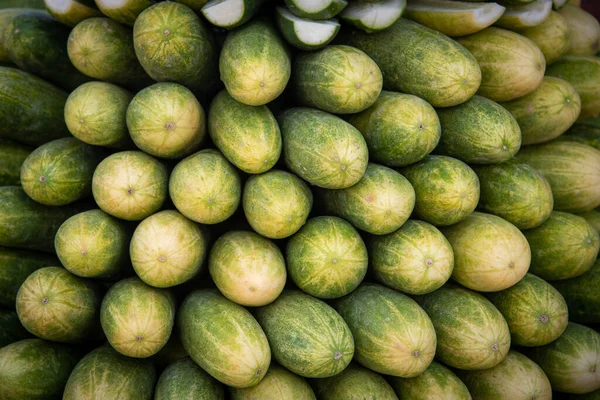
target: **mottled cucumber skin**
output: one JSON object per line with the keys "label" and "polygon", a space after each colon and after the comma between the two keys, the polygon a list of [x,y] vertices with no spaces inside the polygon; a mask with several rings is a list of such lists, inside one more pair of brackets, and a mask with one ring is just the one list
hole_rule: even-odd
{"label": "mottled cucumber skin", "polygon": [[70,27],[74,27],[81,22],[86,19],[97,17],[102,17],[105,15],[97,9],[94,1],[84,0],[86,1],[80,1],[74,0],[70,1],[68,9],[56,9],[51,6],[52,0],[43,0],[46,6],[46,10],[59,22]]}
{"label": "mottled cucumber skin", "polygon": [[243,207],[246,218],[254,230],[260,234],[272,239],[279,239],[291,236],[295,233],[305,224],[313,205],[313,195],[308,185],[295,175],[285,171],[274,169],[266,173],[249,178],[244,188],[243,197]]}
{"label": "mottled cucumber skin", "polygon": [[99,336],[99,315],[101,299],[101,292],[99,287],[93,282],[76,276],[61,267],[45,267],[35,271],[24,281],[17,294],[16,303],[16,308],[20,321],[27,330],[38,337],[48,340],[67,343],[77,343],[96,340]]}
{"label": "mottled cucumber skin", "polygon": [[352,332],[356,346],[355,355],[355,360],[362,365],[376,372],[383,374],[408,378],[416,376],[425,371],[433,359],[437,343],[436,334],[432,322],[423,309],[412,299],[408,296],[378,284],[370,283],[364,283],[352,293],[338,300],[334,304],[335,308],[344,319]]}
{"label": "mottled cucumber skin", "polygon": [[112,82],[133,89],[138,90],[152,83],[151,79],[144,71],[137,58],[133,44],[133,34],[131,28],[122,25],[108,18],[90,18],[81,22],[71,31],[68,42],[68,53],[73,64],[78,70],[95,79]]}
{"label": "mottled cucumber skin", "polygon": [[593,266],[585,273],[577,277],[565,280],[552,282],[552,284],[564,297],[569,309],[569,318],[573,321],[579,323],[592,324],[590,323],[600,324],[600,299],[597,295],[597,289],[600,282],[600,260],[596,260]]}
{"label": "mottled cucumber skin", "polygon": [[0,187],[0,246],[22,249],[26,249],[54,253],[54,238],[59,228],[65,220],[89,207],[88,203],[79,203],[66,206],[59,206],[51,207],[40,204],[31,199],[21,187],[13,186]]}
{"label": "mottled cucumber skin", "polygon": [[354,185],[362,178],[366,170],[369,156],[366,143],[360,132],[350,124],[338,117],[320,110],[304,107],[290,108],[278,116],[278,121],[282,132],[284,157],[285,162],[289,169],[300,177],[313,185],[327,189],[343,189]]}
{"label": "mottled cucumber skin", "polygon": [[552,281],[573,278],[582,274],[589,270],[596,260],[600,247],[600,238],[597,231],[584,218],[565,212],[553,211],[549,218],[541,225],[533,229],[525,230],[524,233],[531,247],[532,257],[530,271],[544,279]]}
{"label": "mottled cucumber skin", "polygon": [[581,109],[581,99],[573,86],[567,81],[554,77],[544,77],[539,87],[530,94],[509,102],[500,103],[503,107],[510,111],[517,121],[522,132],[522,144],[526,145],[546,142],[560,136],[572,126],[579,117]]}
{"label": "mottled cucumber skin", "polygon": [[55,398],[60,398],[64,387],[80,357],[79,352],[65,345],[36,338],[34,339],[25,339],[0,348],[0,393],[4,398],[11,399],[45,400]]}
{"label": "mottled cucumber skin", "polygon": [[89,145],[75,138],[64,138],[47,143],[39,147],[30,154],[24,162],[21,168],[21,184],[26,193],[37,202],[49,206],[63,206],[92,195],[92,180],[95,169],[107,154],[102,148]]}
{"label": "mottled cucumber skin", "polygon": [[217,147],[230,162],[246,173],[257,174],[265,172],[271,169],[279,159],[282,147],[281,133],[277,122],[272,112],[265,106],[249,106],[235,100],[227,91],[223,89],[211,102],[208,115],[208,131],[211,138]]}
{"label": "mottled cucumber skin", "polygon": [[230,388],[229,392],[232,400],[252,400],[256,399],[269,400],[289,399],[300,400],[316,400],[313,390],[305,379],[272,362],[267,373],[258,385],[249,388],[241,389],[236,389]]}
{"label": "mottled cucumber skin", "polygon": [[260,382],[267,372],[271,359],[271,352],[268,339],[259,324],[250,312],[243,307],[226,299],[215,289],[200,289],[189,294],[181,305],[178,314],[178,328],[180,332],[182,344],[192,359],[203,369],[219,381],[231,387],[238,388],[244,388],[254,386]]}
{"label": "mottled cucumber skin", "polygon": [[368,265],[368,258],[367,249],[360,235],[349,222],[337,217],[322,216],[313,218],[306,223],[288,242],[286,249],[287,268],[292,279],[300,289],[313,296],[324,299],[337,298],[348,294],[355,290],[365,277]]}
{"label": "mottled cucumber skin", "polygon": [[506,220],[521,229],[529,229],[537,227],[546,221],[552,211],[554,203],[550,183],[537,171],[528,165],[513,159],[503,163],[490,165],[472,166],[476,172],[480,182],[480,199],[478,207],[482,211],[496,215]]}
{"label": "mottled cucumber skin", "polygon": [[203,370],[190,358],[186,357],[171,364],[161,374],[157,382],[154,395],[154,400],[166,400],[187,398],[191,398],[199,400],[224,400],[225,392],[223,385]]}
{"label": "mottled cucumber skin", "polygon": [[580,143],[560,140],[531,146],[526,146],[517,153],[516,159],[531,166],[543,175],[548,181],[552,190],[555,210],[575,213],[587,211],[600,206],[600,151],[590,146]]}
{"label": "mottled cucumber skin", "polygon": [[67,44],[70,32],[70,28],[62,24],[44,12],[33,11],[20,14],[14,17],[6,27],[2,39],[2,45],[9,57],[20,69],[34,74],[68,91],[72,90],[91,79],[76,69],[69,58],[67,50]]}
{"label": "mottled cucumber skin", "polygon": [[292,79],[296,91],[296,95],[301,104],[337,114],[350,114],[360,112],[371,106],[376,101],[382,90],[382,74],[376,63],[363,52],[351,46],[339,45],[331,45],[320,51],[301,54],[294,60]]}
{"label": "mottled cucumber skin", "polygon": [[[297,290],[284,291],[273,303],[256,310],[255,315],[266,334],[275,359],[288,370],[301,376],[309,378],[324,378],[336,375],[345,369],[351,361],[354,354],[354,341],[351,331],[340,315],[334,309],[324,302]],[[322,322],[316,325],[314,321]]]}
{"label": "mottled cucumber skin", "polygon": [[511,340],[515,345],[532,347],[546,345],[560,336],[567,327],[568,319],[571,317],[564,298],[553,286],[537,276],[528,273],[516,285],[504,290],[486,294],[487,298],[496,306],[506,319],[511,333]]}
{"label": "mottled cucumber skin", "polygon": [[0,136],[31,146],[39,146],[52,140],[71,136],[64,121],[64,108],[68,94],[64,91],[40,78],[21,70],[13,68],[0,66],[0,92],[6,100],[0,103]]}
{"label": "mottled cucumber skin", "polygon": [[408,378],[390,377],[388,381],[398,395],[400,399],[408,398],[421,399],[427,399],[442,398],[446,397],[458,400],[471,400],[472,398],[467,388],[461,380],[447,367],[435,361],[433,361],[425,371],[416,377]]}
{"label": "mottled cucumber skin", "polygon": [[389,383],[380,375],[355,363],[349,365],[346,369],[339,374],[335,376],[323,379],[315,379],[311,381],[319,398],[323,400],[334,400],[344,398],[369,398],[385,400],[399,400]]}
{"label": "mottled cucumber skin", "polygon": [[100,320],[102,328],[111,346],[121,354],[134,358],[146,358],[155,354],[166,344],[172,332],[175,316],[175,305],[174,296],[169,291],[152,287],[135,277],[122,280],[113,285],[106,294],[102,302],[100,313]]}
{"label": "mottled cucumber skin", "polygon": [[534,27],[528,28],[519,33],[533,41],[540,49],[544,55],[548,66],[556,61],[566,53],[569,47],[569,40],[570,32],[565,18],[556,11],[551,11],[550,16],[542,23]]}
{"label": "mottled cucumber skin", "polygon": [[570,321],[565,331],[559,338],[546,346],[534,347],[526,354],[544,370],[554,390],[564,393],[581,394],[586,394],[600,389],[600,370],[597,368],[600,362],[600,333],[590,328]]}
{"label": "mottled cucumber skin", "polygon": [[554,76],[568,81],[573,86],[580,96],[581,102],[581,110],[578,121],[590,118],[597,118],[600,114],[600,58],[592,56],[564,56],[548,67],[546,74],[550,76]]}
{"label": "mottled cucumber skin", "polygon": [[0,186],[16,186],[20,185],[20,172],[22,164],[33,150],[31,146],[24,145],[12,140],[0,138]]}
{"label": "mottled cucumber skin", "polygon": [[156,371],[154,365],[148,360],[127,357],[117,352],[110,345],[106,344],[88,353],[76,366],[67,381],[63,396],[63,400],[75,400],[87,398],[107,398],[129,400],[152,400],[156,378]]}
{"label": "mottled cucumber skin", "polygon": [[439,119],[434,108],[424,100],[416,96],[395,92],[383,91],[377,100],[372,106],[360,113],[351,117],[347,120],[358,129],[364,136],[368,146],[371,160],[392,167],[400,167],[416,163],[433,151],[438,144],[441,136],[441,128]]}
{"label": "mottled cucumber skin", "polygon": [[428,222],[438,227],[451,225],[459,222],[470,215],[476,208],[480,199],[480,182],[475,172],[465,163],[457,159],[448,156],[430,155],[417,163],[399,170],[409,181],[415,190],[415,215],[420,219]]}
{"label": "mottled cucumber skin", "polygon": [[459,39],[459,43],[467,48],[478,61],[482,74],[482,79],[478,94],[495,101],[506,101],[513,100],[528,94],[535,90],[541,82],[546,68],[546,61],[542,52],[533,41],[512,31],[493,27],[489,27],[479,32]]}
{"label": "mottled cucumber skin", "polygon": [[506,356],[509,350],[511,341],[509,328],[505,320],[496,307],[479,293],[454,285],[447,285],[435,291],[415,298],[432,320],[437,336],[438,346],[435,354],[438,360],[451,367],[467,370],[481,370],[493,367],[502,361]]}
{"label": "mottled cucumber skin", "polygon": [[229,32],[225,40],[219,59],[219,65],[220,77],[231,96],[243,104],[254,106],[264,105],[276,99],[286,87],[291,75],[291,58],[289,50],[274,27],[264,19],[258,19],[230,32]]}
{"label": "mottled cucumber skin", "polygon": [[151,0],[123,0],[121,7],[109,7],[109,4],[104,3],[115,3],[105,0],[99,0],[95,2],[97,6],[103,14],[118,22],[126,25],[133,26],[139,15],[146,9],[153,5],[155,2]]}
{"label": "mottled cucumber skin", "polygon": [[517,121],[508,110],[492,100],[477,95],[461,105],[444,109],[437,110],[442,129],[442,134],[439,145],[436,149],[436,153],[446,155],[457,158],[467,163],[478,164],[494,164],[509,160],[520,150],[522,138],[521,131]]}
{"label": "mottled cucumber skin", "polygon": [[205,89],[210,86],[217,77],[217,59],[218,55],[211,31],[207,28],[207,24],[196,15],[193,10],[182,4],[171,2],[159,2],[144,10],[135,21],[133,33],[133,41],[137,58],[148,75],[157,82],[174,82],[185,86],[195,91]]}
{"label": "mottled cucumber skin", "polygon": [[531,398],[548,400],[552,399],[552,388],[547,376],[542,369],[535,362],[518,352],[511,350],[503,361],[496,366],[486,370],[480,371],[457,371],[458,376],[461,378],[468,388],[473,398],[516,398],[523,396],[526,398]]}
{"label": "mottled cucumber skin", "polygon": [[443,34],[412,21],[401,18],[393,25],[384,31],[370,34],[357,30],[352,32],[346,39],[347,43],[363,51],[373,59],[382,70],[384,89],[416,95],[436,107],[447,107],[461,104],[473,96],[481,85],[481,71],[476,59],[466,48]]}

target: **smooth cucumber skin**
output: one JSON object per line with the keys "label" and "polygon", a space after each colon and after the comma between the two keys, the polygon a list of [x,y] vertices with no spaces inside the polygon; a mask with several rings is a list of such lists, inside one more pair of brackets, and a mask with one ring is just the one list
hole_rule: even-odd
{"label": "smooth cucumber skin", "polygon": [[33,150],[33,148],[29,146],[21,144],[12,140],[0,138],[0,186],[16,186],[20,185],[20,173],[21,167],[26,158]]}
{"label": "smooth cucumber skin", "polygon": [[39,203],[50,206],[63,206],[92,195],[92,180],[95,169],[106,155],[102,148],[89,145],[75,138],[64,138],[47,143],[39,147],[30,154],[24,162],[21,168],[21,184],[26,193],[34,200]]}
{"label": "smooth cucumber skin", "polygon": [[70,92],[91,79],[77,70],[70,61],[67,51],[67,45],[70,29],[45,13],[36,11],[20,14],[13,18],[5,29],[2,44],[9,57],[20,69],[34,74]]}
{"label": "smooth cucumber skin", "polygon": [[551,11],[550,16],[542,23],[536,26],[528,28],[519,33],[533,41],[540,49],[544,55],[548,66],[565,54],[569,46],[569,38],[570,34],[568,26],[564,17],[555,11]]}
{"label": "smooth cucumber skin", "polygon": [[80,203],[67,206],[53,207],[43,205],[36,202],[30,198],[21,187],[13,186],[0,187],[0,246],[42,251],[54,253],[54,238],[61,224],[70,217],[88,208],[88,204]]}
{"label": "smooth cucumber skin", "polygon": [[0,91],[5,101],[0,102],[0,136],[33,146],[38,146],[50,141],[64,137],[69,137],[70,134],[64,121],[64,107],[68,94],[61,89],[29,73],[13,68],[0,66]]}
{"label": "smooth cucumber skin", "polygon": [[64,387],[80,357],[79,352],[65,345],[51,342],[37,338],[35,339],[25,339],[11,344],[0,349],[0,398],[14,400],[43,400],[60,398]]}
{"label": "smooth cucumber skin", "polygon": [[435,107],[447,107],[460,104],[471,98],[480,87],[481,79],[481,71],[477,61],[466,48],[441,33],[401,17],[393,26],[381,32],[369,34],[358,30],[354,31],[347,39],[348,44],[362,50],[374,60],[382,70],[384,89],[411,94],[422,98]]}
{"label": "smooth cucumber skin", "polygon": [[155,400],[171,400],[184,399],[207,400],[224,400],[224,395],[225,391],[223,385],[203,370],[190,358],[186,357],[171,364],[163,371],[158,380],[156,385],[154,397]]}
{"label": "smooth cucumber skin", "polygon": [[156,371],[154,365],[148,360],[130,358],[118,353],[107,344],[90,352],[77,363],[66,383],[62,400],[112,399],[133,400],[152,400],[156,378]]}

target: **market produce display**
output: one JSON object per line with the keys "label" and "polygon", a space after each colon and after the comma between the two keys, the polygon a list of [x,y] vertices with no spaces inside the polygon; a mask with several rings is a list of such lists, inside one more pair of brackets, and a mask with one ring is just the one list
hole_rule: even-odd
{"label": "market produce display", "polygon": [[600,22],[577,0],[9,0],[0,2],[0,400],[107,399],[140,400],[497,400],[600,399]]}

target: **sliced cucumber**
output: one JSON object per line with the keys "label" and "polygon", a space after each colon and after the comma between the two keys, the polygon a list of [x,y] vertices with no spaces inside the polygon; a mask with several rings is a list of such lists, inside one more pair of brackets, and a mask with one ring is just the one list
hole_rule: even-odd
{"label": "sliced cucumber", "polygon": [[556,10],[560,9],[562,7],[566,4],[568,3],[571,4],[578,6],[582,5],[581,4],[579,0],[553,0],[553,8]]}
{"label": "sliced cucumber", "polygon": [[237,27],[248,21],[257,14],[264,0],[211,0],[203,6],[201,11],[205,18],[213,25],[221,28],[230,29]]}
{"label": "sliced cucumber", "polygon": [[492,25],[501,17],[506,8],[496,3],[482,3],[460,2],[448,0],[415,0],[408,3],[403,16],[414,21],[452,37],[461,36],[472,34],[484,29]]}
{"label": "sliced cucumber", "polygon": [[128,25],[133,26],[136,19],[142,11],[154,4],[154,0],[96,0],[96,4],[103,14],[116,21]]}
{"label": "sliced cucumber", "polygon": [[516,31],[536,26],[545,21],[549,16],[552,9],[552,0],[537,0],[526,5],[507,6],[507,7],[504,13],[495,24],[495,26]]}
{"label": "sliced cucumber", "polygon": [[94,6],[89,6],[78,1],[72,0],[44,0],[46,8],[51,15],[58,21],[66,25],[73,27],[85,19],[96,17],[103,17],[104,15]]}
{"label": "sliced cucumber", "polygon": [[174,1],[185,5],[191,8],[195,11],[199,13],[200,13],[202,8],[207,2],[207,0],[172,0]]}
{"label": "sliced cucumber", "polygon": [[340,25],[338,21],[334,19],[317,21],[301,18],[293,14],[287,9],[283,7],[276,7],[276,18],[277,24],[282,34],[286,41],[296,48],[309,51],[323,48],[333,40],[339,31]]}
{"label": "sliced cucumber", "polygon": [[346,0],[284,0],[291,13],[302,18],[317,20],[329,19],[340,13],[348,4]]}
{"label": "sliced cucumber", "polygon": [[360,0],[351,3],[340,13],[340,17],[345,21],[369,33],[379,31],[386,29],[395,23],[402,15],[406,6],[406,0]]}

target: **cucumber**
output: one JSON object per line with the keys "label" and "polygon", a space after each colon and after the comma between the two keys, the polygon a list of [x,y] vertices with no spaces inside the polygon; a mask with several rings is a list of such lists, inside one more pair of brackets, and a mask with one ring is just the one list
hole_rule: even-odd
{"label": "cucumber", "polygon": [[520,31],[521,34],[534,42],[540,49],[544,55],[547,65],[552,64],[564,55],[568,49],[569,45],[569,29],[565,18],[557,12],[551,11],[547,19],[539,25]]}
{"label": "cucumber", "polygon": [[0,187],[0,246],[28,249],[54,253],[54,238],[61,224],[70,217],[80,212],[85,208],[84,204],[56,207],[42,205],[29,198],[21,187],[11,186]]}
{"label": "cucumber", "polygon": [[103,15],[96,7],[93,1],[89,5],[89,2],[84,3],[77,0],[44,0],[45,7],[48,11],[56,20],[65,25],[72,27],[76,26],[77,24],[86,19],[96,17],[102,17]]}
{"label": "cucumber", "polygon": [[73,66],[67,51],[67,43],[70,33],[70,29],[45,13],[35,11],[20,14],[12,18],[11,22],[5,28],[3,39],[3,47],[10,59],[21,69],[36,75],[69,91],[90,80],[90,78],[84,75]]}
{"label": "cucumber", "polygon": [[8,139],[0,138],[0,186],[20,185],[20,174],[21,166],[33,149],[30,147]]}
{"label": "cucumber", "polygon": [[265,0],[209,0],[202,8],[202,14],[211,24],[219,28],[232,29],[242,25],[250,20],[257,14]]}
{"label": "cucumber", "polygon": [[290,44],[298,49],[307,51],[320,49],[328,45],[336,36],[340,29],[340,24],[336,19],[332,19],[317,21],[296,16],[286,8],[282,7],[276,7],[276,21],[282,35],[286,40]]}
{"label": "cucumber", "polygon": [[32,336],[23,326],[19,320],[16,311],[0,309],[0,349],[12,343],[25,339],[31,338]]}
{"label": "cucumber", "polygon": [[147,8],[153,5],[155,1],[151,0],[95,0],[97,6],[103,14],[111,18],[111,19],[126,25],[133,26],[138,16]]}
{"label": "cucumber", "polygon": [[292,13],[300,17],[315,20],[319,20],[328,19],[340,13],[348,4],[346,0],[285,0],[285,4]]}
{"label": "cucumber", "polygon": [[24,162],[21,168],[21,183],[26,193],[35,201],[42,204],[52,206],[59,206],[69,204],[92,194],[92,177],[97,166],[106,155],[103,149],[86,144],[75,138],[65,138],[53,141],[39,147],[30,154]]}
{"label": "cucumber", "polygon": [[387,29],[399,20],[406,6],[406,0],[360,0],[351,2],[340,14],[340,18],[346,22],[368,33],[376,32]]}
{"label": "cucumber", "polygon": [[14,68],[0,67],[0,91],[4,99],[0,104],[0,137],[5,137],[29,145],[38,146],[52,140],[71,136],[64,121],[64,106],[68,96],[66,92],[47,82],[31,74]]}
{"label": "cucumber", "polygon": [[536,0],[530,3],[522,5],[508,6],[507,7],[503,14],[495,24],[495,26],[506,29],[517,31],[537,26],[544,22],[549,16],[552,10],[552,0]]}
{"label": "cucumber", "polygon": [[[10,22],[12,18],[22,13],[36,11],[35,9],[31,8],[7,8],[5,9],[0,9],[0,62],[5,63],[12,65],[12,61],[6,52],[4,48],[3,41],[4,32],[6,27]],[[44,12],[40,10],[39,12]]]}
{"label": "cucumber", "polygon": [[30,274],[41,268],[60,264],[58,259],[52,255],[40,252],[14,249],[0,246],[0,306],[9,309],[14,309],[17,293],[21,285]]}
{"label": "cucumber", "polygon": [[136,56],[133,40],[133,34],[131,28],[122,25],[108,18],[90,18],[79,23],[71,32],[68,42],[68,54],[73,64],[78,70],[95,79],[112,82],[129,88],[137,90],[152,83],[151,79],[145,72]]}

